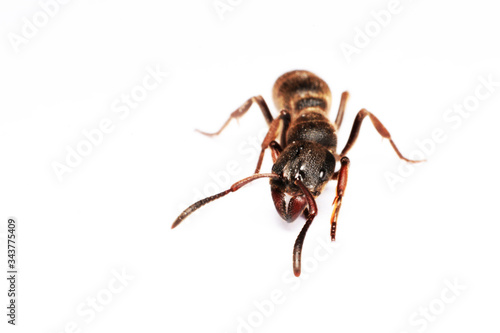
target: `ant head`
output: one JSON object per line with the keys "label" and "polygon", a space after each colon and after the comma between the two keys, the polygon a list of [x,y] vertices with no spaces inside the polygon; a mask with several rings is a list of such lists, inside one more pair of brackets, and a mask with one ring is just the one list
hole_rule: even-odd
{"label": "ant head", "polygon": [[280,179],[271,179],[271,185],[273,183],[286,193],[292,196],[302,195],[303,193],[295,183],[298,178],[315,198],[320,195],[323,189],[334,173],[335,167],[335,159],[333,154],[323,145],[313,142],[301,142],[293,142],[285,148],[278,158],[272,169],[273,173],[280,175]]}

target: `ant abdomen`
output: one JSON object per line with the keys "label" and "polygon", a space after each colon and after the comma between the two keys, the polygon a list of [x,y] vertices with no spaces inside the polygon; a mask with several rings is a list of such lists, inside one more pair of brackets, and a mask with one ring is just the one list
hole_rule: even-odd
{"label": "ant abdomen", "polygon": [[[284,74],[278,78],[273,88],[273,100],[280,113],[274,118],[262,96],[253,96],[231,114],[219,131],[212,133],[200,132],[211,137],[217,135],[234,119],[238,119],[248,111],[254,102],[259,107],[269,127],[268,132],[261,145],[261,150],[254,174],[233,184],[229,189],[196,202],[183,211],[172,224],[173,229],[193,212],[206,204],[238,190],[245,185],[258,179],[270,178],[272,200],[279,215],[287,222],[292,222],[303,214],[306,221],[294,244],[293,255],[293,271],[296,276],[300,276],[302,246],[308,229],[318,212],[315,198],[319,196],[329,180],[337,180],[337,185],[331,218],[330,237],[335,240],[339,212],[346,187],[350,161],[346,155],[355,143],[358,136],[363,119],[368,117],[375,128],[382,137],[388,140],[399,158],[411,163],[420,162],[405,158],[398,150],[388,131],[378,118],[366,109],[361,109],[355,119],[347,143],[341,152],[337,154],[337,131],[342,123],[346,102],[349,96],[347,91],[342,93],[337,116],[334,123],[329,120],[328,113],[331,106],[331,93],[327,84],[313,73],[302,70],[296,70]],[[274,163],[271,173],[260,173],[265,151],[269,149]],[[337,161],[340,166],[339,171],[334,171]]]}
{"label": "ant abdomen", "polygon": [[331,93],[327,83],[311,72],[303,70],[295,70],[284,74],[278,78],[273,87],[273,100],[277,109],[280,110],[284,109],[289,111],[293,119],[302,110],[309,108],[315,108],[322,112],[326,115],[330,109],[331,103]]}

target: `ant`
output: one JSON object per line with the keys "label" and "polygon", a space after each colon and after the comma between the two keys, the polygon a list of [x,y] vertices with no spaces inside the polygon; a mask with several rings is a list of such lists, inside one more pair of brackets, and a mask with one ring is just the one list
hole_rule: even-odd
{"label": "ant", "polygon": [[[355,143],[363,120],[368,117],[380,135],[389,141],[399,158],[411,163],[422,162],[405,158],[400,152],[393,141],[389,132],[376,116],[365,109],[359,111],[354,121],[348,141],[339,155],[336,151],[337,145],[337,132],[341,125],[347,100],[349,96],[348,91],[342,92],[340,104],[335,122],[330,122],[328,115],[331,104],[331,93],[327,84],[320,78],[309,71],[295,70],[284,74],[278,78],[273,87],[273,100],[277,109],[281,110],[277,118],[273,118],[265,101],[260,95],[252,97],[230,115],[219,131],[212,133],[197,131],[208,136],[215,136],[220,134],[232,120],[242,117],[255,102],[259,107],[269,127],[268,132],[262,143],[260,154],[254,174],[235,183],[227,190],[196,202],[181,213],[173,223],[173,229],[192,213],[204,205],[238,190],[245,185],[259,178],[270,178],[271,193],[274,204],[280,216],[287,222],[292,222],[303,213],[306,221],[294,244],[293,255],[293,269],[295,276],[299,277],[301,270],[301,255],[303,242],[308,229],[318,212],[315,198],[320,195],[328,181],[337,180],[336,196],[333,202],[333,212],[331,216],[331,241],[335,240],[338,215],[346,188],[350,161],[346,155]],[[272,173],[259,173],[265,152],[269,147],[273,161]],[[336,161],[340,161],[340,169],[335,171]],[[279,143],[275,140],[279,137]]]}

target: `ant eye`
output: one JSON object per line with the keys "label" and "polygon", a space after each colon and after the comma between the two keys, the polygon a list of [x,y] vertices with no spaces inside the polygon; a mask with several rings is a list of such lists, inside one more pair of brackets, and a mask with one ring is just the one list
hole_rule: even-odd
{"label": "ant eye", "polygon": [[321,180],[323,180],[326,174],[325,170],[323,169],[321,170],[320,171],[319,176]]}

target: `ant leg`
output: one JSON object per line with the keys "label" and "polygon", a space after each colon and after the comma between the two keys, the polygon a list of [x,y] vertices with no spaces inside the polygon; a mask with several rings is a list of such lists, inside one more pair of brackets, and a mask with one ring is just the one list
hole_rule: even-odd
{"label": "ant leg", "polygon": [[[271,123],[268,132],[261,145],[261,150],[255,171],[255,173],[259,173],[262,163],[265,151],[277,137],[281,129],[281,133],[286,132],[288,128],[290,121],[290,115],[286,110],[282,110],[277,118],[274,119]],[[276,142],[273,148],[276,149]]]}
{"label": "ant leg", "polygon": [[259,106],[261,110],[268,125],[272,124],[273,118],[265,101],[262,96],[258,95],[260,96],[255,96],[249,99],[241,106],[238,109],[231,113],[230,117],[228,119],[218,131],[213,133],[209,133],[196,129],[200,133],[209,136],[215,136],[220,134],[230,122],[233,118],[237,120],[245,114],[254,102]]}
{"label": "ant leg", "polygon": [[355,119],[348,141],[345,146],[340,155],[341,156],[345,156],[355,143],[358,136],[363,119],[368,116],[376,129],[380,135],[384,138],[389,139],[392,146],[399,158],[411,163],[415,163],[424,161],[426,160],[411,160],[404,157],[400,152],[393,141],[389,132],[379,120],[371,113],[365,109],[361,109],[358,113]]}
{"label": "ant leg", "polygon": [[278,158],[282,151],[283,150],[280,144],[275,141],[273,141],[269,144],[270,150],[271,148],[273,163],[276,163],[277,158]]}
{"label": "ant leg", "polygon": [[331,240],[334,241],[335,239],[336,229],[338,216],[342,201],[343,196],[346,188],[348,176],[348,170],[350,162],[348,158],[345,155],[341,160],[341,167],[337,174],[337,185],[336,196],[332,204],[334,207],[331,218]]}
{"label": "ant leg", "polygon": [[349,97],[349,93],[346,91],[344,91],[341,96],[341,102],[340,100],[339,108],[335,122],[336,128],[339,129],[341,125],[343,119],[346,103]]}

